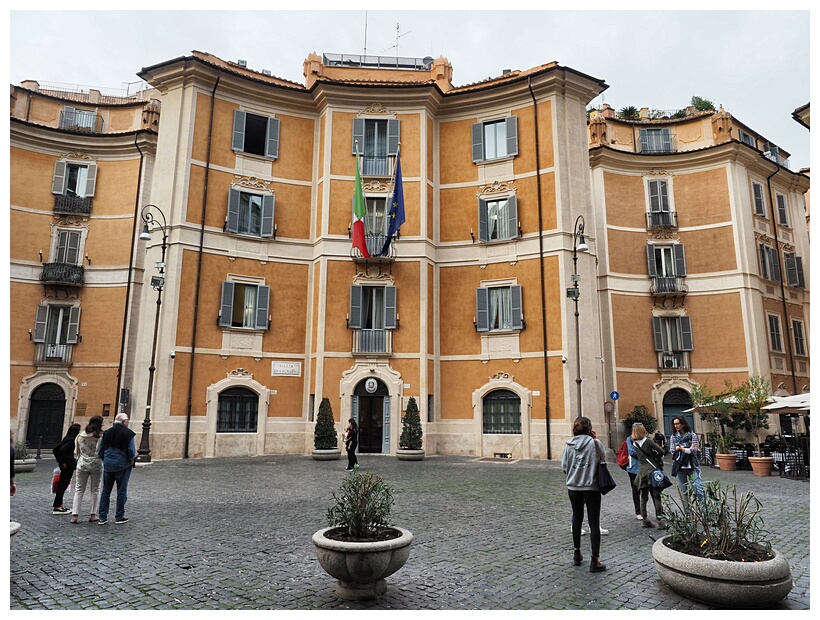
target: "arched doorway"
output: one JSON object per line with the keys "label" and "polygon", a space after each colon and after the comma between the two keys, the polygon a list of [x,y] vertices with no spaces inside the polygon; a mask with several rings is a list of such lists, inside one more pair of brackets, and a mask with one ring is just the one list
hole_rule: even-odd
{"label": "arched doorway", "polygon": [[681,388],[673,388],[664,394],[663,403],[663,418],[664,434],[668,436],[674,431],[671,423],[673,418],[680,416],[684,417],[694,432],[695,427],[693,411],[684,413],[685,410],[692,408],[693,405],[690,394]]}
{"label": "arched doorway", "polygon": [[46,383],[36,388],[30,397],[29,416],[26,435],[27,445],[33,449],[50,449],[56,446],[62,438],[66,404],[65,392],[59,385],[52,383]]}
{"label": "arched doorway", "polygon": [[[359,438],[358,453],[390,453],[390,399],[388,387],[379,379],[370,376],[356,385],[352,398],[352,416],[359,426]],[[346,426],[345,420],[342,426]]]}

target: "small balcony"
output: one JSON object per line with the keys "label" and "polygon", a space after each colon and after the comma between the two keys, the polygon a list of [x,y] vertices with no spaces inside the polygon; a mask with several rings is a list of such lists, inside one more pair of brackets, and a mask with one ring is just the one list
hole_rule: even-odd
{"label": "small balcony", "polygon": [[81,265],[72,265],[64,263],[44,263],[42,272],[40,275],[40,281],[46,285],[52,285],[76,287],[82,287],[84,284],[84,267]]}
{"label": "small balcony", "polygon": [[35,358],[37,363],[60,365],[71,365],[72,359],[73,349],[75,345],[71,344],[57,344],[41,343],[36,345]]}
{"label": "small balcony", "polygon": [[663,211],[653,211],[646,214],[647,216],[647,230],[653,230],[678,229],[677,212]]}
{"label": "small balcony", "polygon": [[92,197],[82,197],[70,195],[54,195],[54,201],[53,212],[57,214],[82,215],[89,215],[92,208]]}
{"label": "small balcony", "polygon": [[386,156],[361,156],[361,163],[362,168],[361,172],[362,176],[379,177],[392,177],[395,165],[395,156]]}
{"label": "small balcony", "polygon": [[102,133],[103,129],[103,118],[99,115],[92,111],[76,110],[63,110],[60,115],[60,122],[59,127],[62,129],[92,133]]}
{"label": "small balcony", "polygon": [[365,234],[365,242],[370,258],[364,257],[359,249],[354,246],[351,250],[351,256],[354,262],[364,262],[381,264],[394,262],[396,257],[395,242],[398,238],[398,234],[395,235],[385,255],[381,255],[385,243],[387,239],[387,235],[381,235]]}
{"label": "small balcony", "polygon": [[650,292],[656,296],[665,296],[669,295],[674,296],[684,295],[688,293],[688,286],[683,277],[671,276],[656,276],[651,278]]}
{"label": "small balcony", "polygon": [[688,370],[690,369],[688,356],[688,352],[684,351],[660,351],[658,354],[658,366],[661,371],[669,371]]}
{"label": "small balcony", "polygon": [[640,136],[639,145],[639,152],[648,154],[663,153],[672,153],[677,152],[676,137],[674,134],[668,134],[653,133]]}
{"label": "small balcony", "polygon": [[355,355],[372,356],[387,356],[392,355],[392,330],[382,329],[359,329],[353,331],[353,341],[352,352]]}

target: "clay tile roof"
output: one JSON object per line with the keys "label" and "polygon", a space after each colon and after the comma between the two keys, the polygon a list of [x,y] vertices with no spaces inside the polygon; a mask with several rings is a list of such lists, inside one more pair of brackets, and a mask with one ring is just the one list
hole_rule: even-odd
{"label": "clay tile roof", "polygon": [[261,71],[257,71],[242,66],[237,63],[223,60],[209,53],[193,50],[192,56],[205,63],[217,67],[231,71],[236,74],[267,82],[273,84],[306,90],[303,84],[275,76],[263,74]]}
{"label": "clay tile roof", "polygon": [[487,79],[461,86],[455,87],[447,94],[452,94],[458,92],[464,92],[489,86],[500,84],[518,79],[525,76],[535,74],[558,65],[557,60],[549,63],[544,64],[525,70],[513,70],[508,73],[501,76],[487,78]]}

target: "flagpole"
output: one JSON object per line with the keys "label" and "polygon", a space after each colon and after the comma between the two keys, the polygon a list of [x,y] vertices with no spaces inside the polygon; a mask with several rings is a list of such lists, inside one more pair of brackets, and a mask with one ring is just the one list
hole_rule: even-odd
{"label": "flagpole", "polygon": [[[388,198],[392,198],[395,188],[396,168],[395,164],[393,170],[389,187]],[[396,162],[400,161],[399,160],[400,148],[401,143],[399,141],[397,147],[396,158]],[[390,202],[388,199],[388,205]]]}

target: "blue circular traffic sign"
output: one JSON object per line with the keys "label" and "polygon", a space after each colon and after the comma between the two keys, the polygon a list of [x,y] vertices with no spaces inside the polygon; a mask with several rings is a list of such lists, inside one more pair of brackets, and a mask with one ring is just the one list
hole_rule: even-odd
{"label": "blue circular traffic sign", "polygon": [[615,401],[617,401],[619,398],[619,393],[616,391],[612,391],[610,394],[610,398]]}

